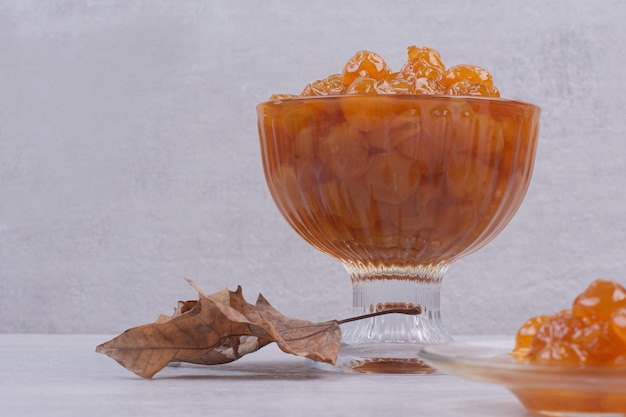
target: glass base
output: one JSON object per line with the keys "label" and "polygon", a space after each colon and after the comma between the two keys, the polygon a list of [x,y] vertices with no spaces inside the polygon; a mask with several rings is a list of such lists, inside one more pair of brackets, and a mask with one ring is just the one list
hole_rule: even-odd
{"label": "glass base", "polygon": [[376,343],[378,344],[342,345],[339,352],[337,364],[334,369],[342,372],[363,373],[416,374],[432,374],[436,370],[424,362],[416,356],[421,345],[414,344]]}
{"label": "glass base", "polygon": [[395,309],[421,307],[422,313],[418,315],[391,313],[347,323],[342,325],[342,344],[335,369],[343,372],[431,374],[434,370],[419,359],[417,354],[421,346],[428,344],[450,342],[452,338],[443,324],[440,313],[440,285],[448,265],[440,265],[432,267],[364,268],[348,267],[353,282],[353,312],[355,316]]}

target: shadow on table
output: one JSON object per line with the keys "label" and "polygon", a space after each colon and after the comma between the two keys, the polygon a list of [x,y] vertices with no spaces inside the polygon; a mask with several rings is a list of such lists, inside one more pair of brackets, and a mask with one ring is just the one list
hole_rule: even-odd
{"label": "shadow on table", "polygon": [[491,398],[487,402],[483,399],[456,398],[455,401],[450,403],[448,410],[458,413],[461,415],[469,410],[480,410],[479,416],[484,417],[536,417],[537,415],[527,410],[511,395],[511,397]]}
{"label": "shadow on table", "polygon": [[282,361],[278,360],[270,362],[269,361],[259,362],[239,362],[235,363],[218,365],[199,365],[184,363],[169,365],[154,377],[153,380],[190,379],[203,379],[236,380],[240,379],[251,380],[308,380],[324,378],[334,374],[317,369],[309,364],[305,361]]}

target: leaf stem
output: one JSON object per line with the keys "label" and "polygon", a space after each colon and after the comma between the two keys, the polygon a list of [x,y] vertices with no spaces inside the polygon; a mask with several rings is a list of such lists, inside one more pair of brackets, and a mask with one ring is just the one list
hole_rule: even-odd
{"label": "leaf stem", "polygon": [[389,314],[397,314],[418,315],[422,313],[421,306],[418,306],[410,308],[401,308],[384,310],[362,315],[357,316],[337,321],[339,325],[351,322],[365,319],[378,316]]}

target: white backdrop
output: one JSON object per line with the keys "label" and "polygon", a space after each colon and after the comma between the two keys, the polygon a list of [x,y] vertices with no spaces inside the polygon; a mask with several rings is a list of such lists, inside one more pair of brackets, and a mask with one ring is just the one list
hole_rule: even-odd
{"label": "white backdrop", "polygon": [[0,332],[118,332],[171,312],[177,300],[196,297],[183,278],[191,278],[208,292],[242,284],[245,295],[253,300],[259,291],[287,315],[316,320],[338,318],[350,310],[351,286],[341,265],[309,247],[289,228],[272,203],[263,178],[257,135],[255,105],[277,92],[298,93],[306,83],[340,70],[357,49],[379,52],[395,70],[404,62],[409,44],[438,48],[446,64],[471,63],[489,68],[504,97],[534,102],[543,109],[535,173],[527,198],[508,228],[484,250],[455,264],[444,279],[442,304],[444,321],[453,333],[512,333],[530,314],[560,311],[596,276],[626,281],[625,241],[626,109],[626,1],[387,1],[136,1],[43,1],[5,0],[0,2]]}

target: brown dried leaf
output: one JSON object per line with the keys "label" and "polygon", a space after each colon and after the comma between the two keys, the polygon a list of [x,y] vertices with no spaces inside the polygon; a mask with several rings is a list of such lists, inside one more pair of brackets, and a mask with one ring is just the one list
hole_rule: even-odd
{"label": "brown dried leaf", "polygon": [[341,331],[337,320],[319,323],[288,318],[273,308],[263,296],[259,295],[257,302],[258,311],[271,327],[271,334],[281,350],[288,353],[309,358],[315,361],[335,364],[341,340]]}
{"label": "brown dried leaf", "polygon": [[162,314],[157,318],[156,323],[162,323],[170,320],[175,317],[179,316],[193,308],[197,304],[197,300],[191,300],[187,301],[179,301],[177,306],[172,316],[168,316],[164,314]]}
{"label": "brown dried leaf", "polygon": [[341,339],[339,321],[316,323],[288,318],[275,310],[263,296],[259,295],[256,305],[249,304],[243,297],[241,287],[234,292],[226,290],[207,296],[190,281],[199,294],[198,301],[180,302],[172,317],[161,315],[157,322],[129,329],[110,341],[98,346],[96,351],[107,355],[141,377],[150,378],[171,362],[186,362],[210,365],[231,362],[274,341],[285,352],[323,362],[335,364]]}

